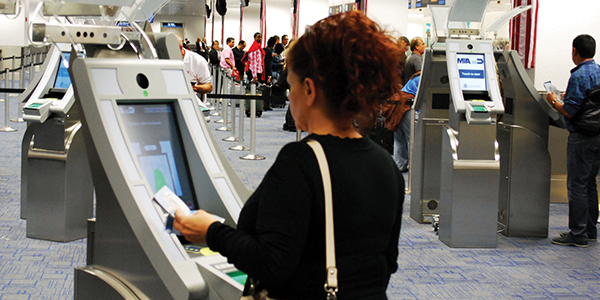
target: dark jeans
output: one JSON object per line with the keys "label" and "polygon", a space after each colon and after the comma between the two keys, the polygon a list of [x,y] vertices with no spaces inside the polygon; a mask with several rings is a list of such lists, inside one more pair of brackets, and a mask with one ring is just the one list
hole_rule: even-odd
{"label": "dark jeans", "polygon": [[596,222],[597,222],[599,210],[598,203],[598,194],[596,180],[600,166],[600,136],[592,137],[587,136],[577,133],[570,133],[568,140],[567,151],[567,183],[569,203],[569,228],[573,236],[584,238],[597,238],[597,233]]}

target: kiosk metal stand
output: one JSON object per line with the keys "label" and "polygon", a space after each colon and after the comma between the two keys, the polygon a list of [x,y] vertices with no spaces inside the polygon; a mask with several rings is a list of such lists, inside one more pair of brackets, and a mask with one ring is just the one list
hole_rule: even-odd
{"label": "kiosk metal stand", "polygon": [[495,70],[492,42],[487,40],[456,40],[446,39],[446,52],[452,100],[449,111],[449,124],[444,129],[442,148],[441,181],[441,194],[439,232],[440,240],[451,247],[495,247],[497,243],[497,219],[499,172],[499,156],[496,138],[496,115],[504,112]]}
{"label": "kiosk metal stand", "polygon": [[552,163],[548,149],[549,127],[550,120],[564,129],[565,125],[564,118],[548,104],[538,92],[526,72],[516,51],[506,50],[503,54],[497,55],[498,69],[504,92],[505,112],[497,127],[497,134],[500,156],[500,175],[498,221],[498,229],[501,234],[511,237],[547,237],[549,224],[549,210],[551,183],[551,167]]}
{"label": "kiosk metal stand", "polygon": [[450,100],[450,94],[449,79],[447,73],[446,58],[445,51],[437,49],[428,48],[423,55],[423,63],[420,83],[414,105],[414,137],[411,144],[410,167],[410,180],[411,190],[410,217],[419,223],[432,222],[432,217],[439,214],[441,173],[440,172],[443,126],[448,124],[448,112]]}

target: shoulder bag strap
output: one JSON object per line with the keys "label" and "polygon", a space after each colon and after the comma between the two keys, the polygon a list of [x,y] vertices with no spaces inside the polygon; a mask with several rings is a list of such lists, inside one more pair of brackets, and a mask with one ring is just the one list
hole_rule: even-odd
{"label": "shoulder bag strap", "polygon": [[325,284],[325,290],[328,294],[328,299],[336,299],[336,292],[338,291],[337,272],[335,256],[333,213],[332,193],[330,173],[325,154],[321,145],[317,140],[309,140],[307,143],[313,150],[317,158],[322,178],[325,197],[326,239],[326,257],[327,277],[327,281]]}

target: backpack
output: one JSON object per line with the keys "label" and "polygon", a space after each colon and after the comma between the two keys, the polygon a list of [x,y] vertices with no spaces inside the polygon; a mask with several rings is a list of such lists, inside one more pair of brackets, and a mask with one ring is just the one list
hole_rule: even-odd
{"label": "backpack", "polygon": [[581,109],[570,119],[571,124],[575,127],[575,129],[585,135],[592,136],[600,135],[600,84],[594,88],[586,93],[581,105]]}

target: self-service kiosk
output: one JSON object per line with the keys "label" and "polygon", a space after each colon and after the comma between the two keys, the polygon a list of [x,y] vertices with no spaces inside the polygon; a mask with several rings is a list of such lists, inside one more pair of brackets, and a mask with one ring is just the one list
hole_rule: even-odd
{"label": "self-service kiosk", "polygon": [[236,299],[241,295],[243,275],[218,254],[206,256],[196,254],[191,258],[175,235],[165,229],[165,214],[152,200],[154,192],[166,185],[192,209],[203,209],[225,218],[225,223],[234,226],[249,192],[232,169],[201,117],[202,113],[198,105],[183,63],[179,60],[78,58],[73,62],[71,72],[77,98],[81,105],[86,142],[96,194],[96,218],[91,227],[88,243],[88,266],[75,270],[75,299]]}
{"label": "self-service kiosk", "polygon": [[54,45],[50,50],[37,82],[31,90],[21,97],[25,104],[23,108],[23,119],[29,123],[22,142],[21,201],[21,217],[27,219],[26,228],[26,237],[60,241],[67,241],[84,238],[87,234],[87,219],[93,217],[93,186],[82,134],[78,109],[72,108],[76,105],[68,71],[69,47],[60,48]]}
{"label": "self-service kiosk", "polygon": [[500,175],[498,221],[498,229],[501,234],[511,237],[548,237],[549,210],[551,183],[551,159],[548,146],[550,123],[562,128],[566,126],[563,116],[553,109],[540,94],[527,74],[516,51],[506,51],[497,56],[498,71],[503,90],[505,112],[498,123],[497,129],[500,157]]}
{"label": "self-service kiosk", "polygon": [[410,176],[411,192],[410,217],[419,223],[430,222],[434,215],[439,215],[440,193],[440,172],[443,126],[448,124],[448,113],[450,98],[449,78],[447,71],[445,50],[433,47],[426,49],[423,55],[423,63],[420,82],[413,107],[414,113],[414,124],[413,137],[411,145],[412,149],[410,157]]}
{"label": "self-service kiosk", "polygon": [[446,54],[451,98],[448,125],[444,127],[442,146],[439,236],[441,241],[452,247],[496,247],[499,172],[499,154],[496,139],[496,116],[504,112],[496,71],[492,44],[491,40],[446,39]]}

